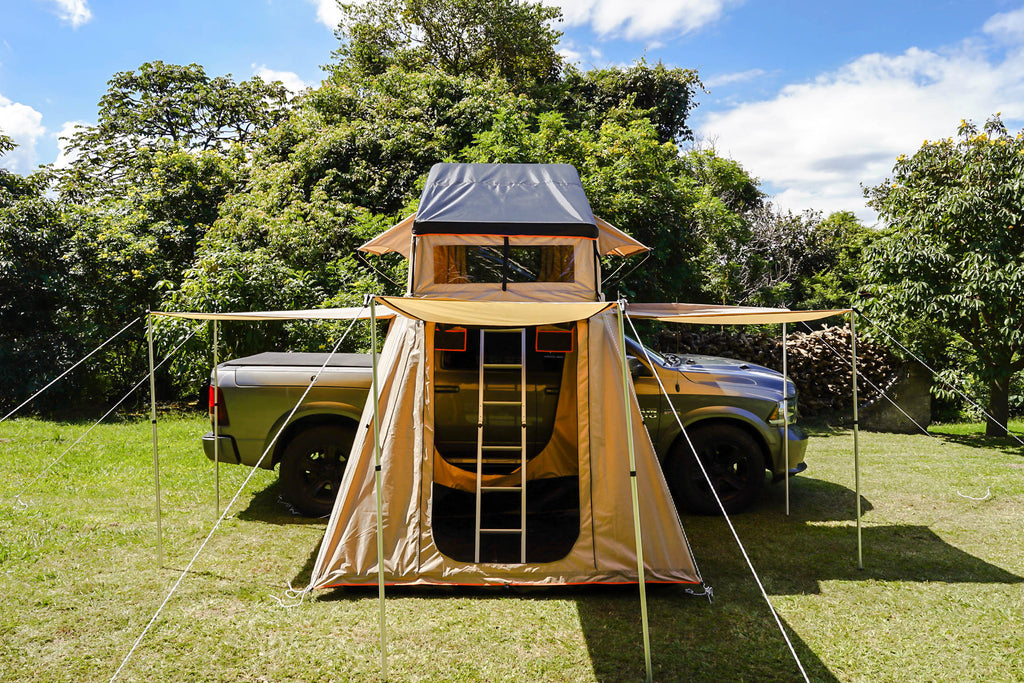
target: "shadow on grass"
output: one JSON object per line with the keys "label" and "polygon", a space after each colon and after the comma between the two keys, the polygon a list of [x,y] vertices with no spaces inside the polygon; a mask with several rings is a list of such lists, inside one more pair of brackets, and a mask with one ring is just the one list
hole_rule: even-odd
{"label": "shadow on grass", "polygon": [[[655,681],[776,681],[801,679],[799,669],[761,596],[754,589],[727,600],[708,601],[689,594],[679,586],[648,586],[647,593],[653,675]],[[645,670],[639,593],[635,586],[603,591],[592,591],[575,597],[581,626],[597,681],[643,680]],[[821,660],[783,621],[783,625],[805,670],[812,681],[834,682],[838,681]]]}
{"label": "shadow on grass", "polygon": [[283,489],[278,478],[270,484],[256,493],[249,502],[248,506],[237,514],[238,518],[247,521],[255,521],[269,524],[282,525],[325,524],[326,518],[312,518],[303,516],[293,511],[291,507],[283,498]]}
{"label": "shadow on grass", "polygon": [[[708,602],[705,598],[692,596],[681,586],[651,585],[646,588],[654,679],[658,681],[746,681],[799,680],[799,671],[763,600],[751,583],[751,589],[727,601]],[[406,600],[445,600],[449,599],[502,600],[510,597],[534,601],[558,600],[574,602],[590,662],[597,681],[643,680],[645,670],[639,590],[634,586],[579,586],[526,588],[440,587],[388,587],[385,600],[393,604]],[[800,660],[813,681],[834,682],[838,680],[811,649],[783,622]],[[350,601],[377,600],[377,586],[337,588],[317,596],[322,601]],[[517,625],[509,624],[510,635]]]}
{"label": "shadow on grass", "polygon": [[[864,570],[858,569],[854,492],[842,486],[806,477],[799,481],[789,518],[783,514],[781,494],[774,491],[762,501],[757,509],[730,519],[770,594],[819,594],[821,582],[830,580],[1016,584],[1024,582],[1023,578],[961,550],[945,541],[924,525],[863,526],[862,531]],[[723,518],[687,516],[682,520],[702,572],[715,587],[719,578],[749,576],[749,571]],[[871,504],[862,497],[862,511],[871,510]]]}
{"label": "shadow on grass", "polygon": [[[971,448],[992,450],[1024,458],[1024,446],[1013,437],[988,437],[982,434],[960,434],[938,431],[933,427],[929,432],[943,441],[953,443]],[[1024,439],[1024,434],[1017,437]]]}

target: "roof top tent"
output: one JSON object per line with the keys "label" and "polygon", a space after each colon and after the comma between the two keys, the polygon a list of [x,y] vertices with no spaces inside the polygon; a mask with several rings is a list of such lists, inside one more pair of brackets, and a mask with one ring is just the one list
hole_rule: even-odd
{"label": "roof top tent", "polygon": [[397,313],[380,356],[378,393],[367,402],[312,577],[311,587],[377,583],[379,560],[373,539],[378,520],[374,490],[379,446],[384,581],[393,584],[541,585],[638,582],[641,576],[634,513],[643,529],[642,564],[646,580],[698,584],[700,579],[624,368],[616,305],[600,302],[599,255],[640,253],[648,248],[593,216],[575,169],[567,165],[439,164],[430,171],[418,212],[362,247],[366,252],[401,252],[412,260],[407,297],[385,299],[386,306]]}
{"label": "roof top tent", "polygon": [[478,300],[533,301],[600,301],[600,255],[628,255],[648,251],[646,247],[593,214],[574,166],[562,164],[436,164],[430,171],[417,213],[360,248],[371,253],[399,252],[411,259],[407,294],[422,297],[443,297]]}

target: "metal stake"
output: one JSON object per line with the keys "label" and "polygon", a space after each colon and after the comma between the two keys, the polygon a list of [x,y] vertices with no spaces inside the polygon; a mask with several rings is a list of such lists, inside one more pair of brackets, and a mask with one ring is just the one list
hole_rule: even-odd
{"label": "metal stake", "polygon": [[625,303],[620,300],[617,308],[619,341],[621,352],[621,359],[623,390],[625,405],[626,434],[627,439],[636,551],[641,607],[642,627],[647,683],[652,683],[653,677],[646,593],[642,538],[638,501],[638,492],[636,470],[635,450],[632,427],[632,414],[630,402],[631,389],[627,363],[624,327],[624,313]]}
{"label": "metal stake", "polygon": [[162,524],[158,445],[156,412],[155,383],[154,348],[152,314],[147,309],[147,327],[150,393],[150,412],[152,431],[154,478],[155,484],[155,510],[157,533],[157,549],[158,567],[162,567],[164,559],[162,541]]}
{"label": "metal stake", "polygon": [[783,444],[784,459],[785,499],[785,514],[789,517],[790,511],[790,491],[789,472],[790,468],[789,449],[788,392],[787,347],[787,325],[784,321],[782,324],[782,368],[784,380],[783,385],[783,419],[784,423]]}
{"label": "metal stake", "polygon": [[375,297],[370,296],[369,302],[371,330],[372,364],[372,391],[374,426],[375,483],[377,514],[377,539],[378,585],[380,617],[381,681],[387,680],[387,656],[385,600],[383,542],[383,527],[380,432],[379,415],[378,360],[376,332]]}
{"label": "metal stake", "polygon": [[857,547],[858,568],[863,570],[862,517],[861,486],[859,452],[859,420],[858,403],[856,333],[855,312],[851,311],[850,317],[852,363],[853,428],[855,479],[856,511]]}

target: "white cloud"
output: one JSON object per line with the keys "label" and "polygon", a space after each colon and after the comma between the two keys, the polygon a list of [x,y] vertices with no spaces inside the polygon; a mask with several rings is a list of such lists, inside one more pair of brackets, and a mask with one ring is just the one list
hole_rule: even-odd
{"label": "white cloud", "polygon": [[898,154],[915,152],[924,140],[953,136],[962,117],[980,122],[999,111],[1011,128],[1024,123],[1024,52],[1012,52],[995,59],[979,45],[967,43],[941,53],[912,48],[899,55],[866,54],[835,72],[823,74],[813,81],[785,86],[774,99],[741,104],[731,109],[707,114],[698,129],[699,137],[713,141],[719,152],[742,163],[749,172],[779,191],[775,201],[783,207],[795,210],[815,208],[827,211],[842,209],[855,210],[862,219],[874,221],[874,213],[866,207],[859,185],[874,186],[889,174]]}
{"label": "white cloud", "polygon": [[318,21],[333,30],[336,29],[343,18],[343,13],[339,7],[336,0],[310,0],[316,5]]}
{"label": "white cloud", "polygon": [[563,45],[558,51],[558,53],[567,63],[574,64],[578,64],[582,58],[582,54],[574,49]]}
{"label": "white cloud", "polygon": [[983,31],[996,37],[1010,41],[1018,41],[1024,38],[1024,8],[1013,11],[994,15],[987,20],[983,26]]}
{"label": "white cloud", "polygon": [[19,146],[4,156],[1,163],[5,168],[18,173],[25,174],[34,170],[38,163],[38,157],[36,147],[37,140],[45,134],[46,130],[42,125],[42,114],[29,106],[14,102],[0,95],[0,131],[12,138]]}
{"label": "white cloud", "polygon": [[254,74],[267,82],[281,81],[285,88],[295,95],[311,86],[303,80],[294,72],[273,70],[264,65],[258,67],[253,63]]}
{"label": "white cloud", "polygon": [[745,82],[759,78],[767,73],[762,69],[752,69],[744,71],[717,75],[703,80],[705,86],[710,89],[734,83]]}
{"label": "white cloud", "polygon": [[47,0],[52,4],[56,6],[56,10],[59,18],[71,24],[73,28],[77,28],[81,25],[91,20],[92,14],[87,4],[86,0]]}
{"label": "white cloud", "polygon": [[68,140],[77,130],[78,127],[83,127],[91,125],[83,121],[69,121],[64,124],[59,132],[51,135],[57,139],[58,151],[58,155],[52,166],[56,168],[67,168],[77,157],[77,153],[68,150]]}
{"label": "white cloud", "polygon": [[604,36],[621,35],[629,39],[640,39],[662,34],[694,31],[718,19],[727,6],[740,4],[743,0],[661,0],[657,2],[638,2],[634,0],[543,0],[544,4],[561,7],[566,24],[571,26],[589,24],[596,33]]}

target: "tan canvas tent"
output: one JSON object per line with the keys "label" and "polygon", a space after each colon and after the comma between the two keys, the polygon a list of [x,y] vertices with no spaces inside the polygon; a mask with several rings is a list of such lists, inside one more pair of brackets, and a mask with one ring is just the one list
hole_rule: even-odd
{"label": "tan canvas tent", "polygon": [[[411,259],[407,297],[380,299],[396,315],[379,358],[377,399],[367,403],[326,533],[312,572],[311,588],[378,583],[378,525],[386,584],[536,585],[635,582],[641,579],[633,507],[640,519],[644,580],[699,584],[700,578],[629,382],[624,382],[617,307],[600,301],[600,254],[629,254],[647,248],[592,215],[574,168],[567,166],[439,164],[431,170],[418,213],[364,246],[365,251],[399,251]],[[557,385],[528,398],[529,374],[542,363],[553,364]],[[541,410],[554,411],[549,434],[530,437]],[[458,438],[459,428],[475,432],[475,445]],[[488,433],[522,434],[491,444]],[[374,495],[378,447],[381,497]],[[520,361],[492,357],[498,347]],[[453,376],[467,381],[450,387]],[[549,342],[554,352],[540,355]]]}

